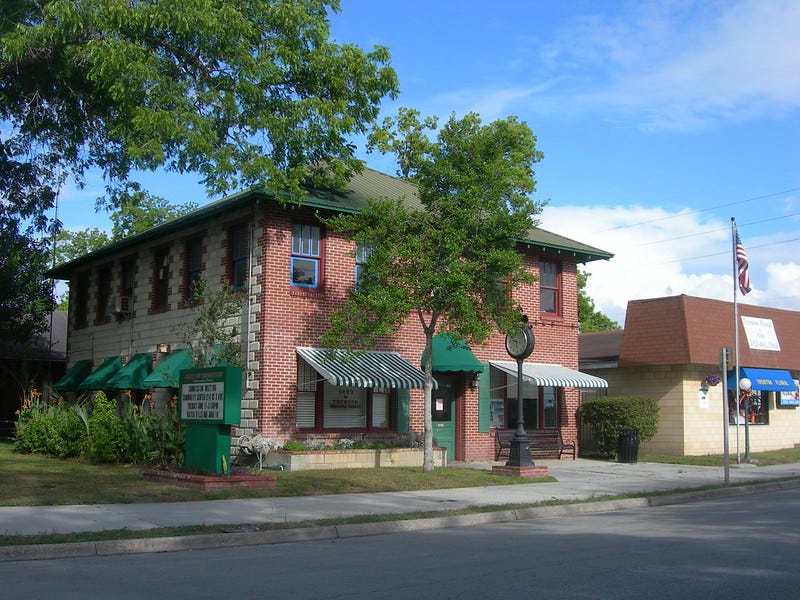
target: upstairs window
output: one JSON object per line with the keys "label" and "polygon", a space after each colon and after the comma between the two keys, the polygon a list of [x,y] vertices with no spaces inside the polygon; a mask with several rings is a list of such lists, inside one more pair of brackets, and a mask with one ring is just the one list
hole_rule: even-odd
{"label": "upstairs window", "polygon": [[230,260],[229,275],[229,283],[234,290],[241,291],[245,289],[248,278],[248,252],[249,248],[248,231],[247,225],[240,225],[233,228],[229,231],[229,256]]}
{"label": "upstairs window", "polygon": [[75,288],[71,290],[73,297],[73,302],[70,302],[70,306],[74,306],[75,327],[78,328],[88,327],[88,321],[89,281],[89,274],[85,272],[78,275],[74,281]]}
{"label": "upstairs window", "polygon": [[356,245],[355,260],[355,289],[358,290],[367,275],[366,268],[366,261],[371,257],[374,252],[375,248],[374,244],[369,244],[359,243]]}
{"label": "upstairs window", "polygon": [[112,278],[112,269],[109,264],[98,269],[96,305],[96,323],[101,324],[109,321],[109,301],[111,296]]}
{"label": "upstairs window", "polygon": [[195,300],[198,291],[197,285],[202,276],[203,269],[202,258],[202,238],[198,237],[186,240],[185,253],[185,298],[189,300]]}
{"label": "upstairs window", "polygon": [[170,273],[169,269],[170,265],[169,248],[160,248],[155,251],[154,256],[153,291],[153,309],[158,310],[162,310],[169,309],[169,283]]}
{"label": "upstairs window", "polygon": [[553,315],[560,315],[561,293],[560,287],[561,283],[560,269],[558,263],[551,261],[540,261],[539,266],[540,306],[540,312]]}
{"label": "upstairs window", "polygon": [[308,288],[318,288],[320,284],[321,273],[320,269],[321,261],[321,232],[318,226],[299,224],[294,224],[292,228],[291,285]]}
{"label": "upstairs window", "polygon": [[132,300],[134,294],[135,282],[135,258],[130,258],[123,261],[121,265],[120,290],[121,295]]}

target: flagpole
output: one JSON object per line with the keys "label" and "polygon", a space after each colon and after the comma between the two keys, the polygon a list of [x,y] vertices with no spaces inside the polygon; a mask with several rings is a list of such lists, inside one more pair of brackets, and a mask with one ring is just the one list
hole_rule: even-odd
{"label": "flagpole", "polygon": [[741,463],[740,440],[739,422],[740,418],[739,391],[739,345],[738,314],[738,267],[736,241],[737,230],[734,216],[731,218],[732,267],[733,273],[734,320],[733,326],[734,328],[734,355],[735,363],[734,372],[735,376],[733,388],[734,388],[735,408],[736,435],[737,463]]}
{"label": "flagpole", "polygon": [[[739,390],[743,382],[747,382],[741,392],[741,398],[744,402],[744,417],[745,461],[751,462],[749,431],[750,413],[750,398],[752,397],[751,384],[748,379],[739,380],[740,367],[739,358],[738,296],[736,286],[743,296],[751,291],[748,260],[736,226],[735,219],[731,218],[734,237],[735,269],[734,296],[734,311],[735,321],[734,326],[736,349],[736,370],[737,400],[740,399]],[[737,431],[737,443],[738,441],[738,429]]]}

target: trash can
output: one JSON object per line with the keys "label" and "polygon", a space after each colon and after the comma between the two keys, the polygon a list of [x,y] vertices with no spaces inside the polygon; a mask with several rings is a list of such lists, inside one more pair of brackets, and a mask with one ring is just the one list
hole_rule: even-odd
{"label": "trash can", "polygon": [[625,463],[636,463],[638,460],[639,432],[638,428],[619,428],[617,431],[617,454],[618,462]]}

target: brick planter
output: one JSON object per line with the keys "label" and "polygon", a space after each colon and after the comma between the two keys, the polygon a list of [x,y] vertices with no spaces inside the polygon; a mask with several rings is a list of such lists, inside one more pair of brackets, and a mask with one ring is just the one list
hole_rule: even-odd
{"label": "brick planter", "polygon": [[250,489],[262,489],[274,487],[276,480],[275,476],[271,475],[252,474],[244,475],[204,475],[163,470],[147,470],[142,473],[145,480],[203,490]]}
{"label": "brick planter", "polygon": [[[341,468],[363,468],[408,466],[419,467],[423,465],[424,453],[422,449],[414,448],[388,448],[382,449],[322,450],[268,452],[264,465],[272,467],[278,467],[282,466],[288,471],[336,469]],[[434,448],[434,467],[443,467],[447,465],[445,448]]]}

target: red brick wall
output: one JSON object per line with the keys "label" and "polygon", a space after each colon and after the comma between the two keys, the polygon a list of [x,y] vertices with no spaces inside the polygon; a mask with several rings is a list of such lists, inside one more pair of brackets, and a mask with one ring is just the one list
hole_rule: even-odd
{"label": "red brick wall", "polygon": [[[325,331],[328,317],[343,301],[354,280],[353,243],[323,230],[322,289],[308,290],[290,286],[291,226],[293,222],[317,223],[310,208],[290,210],[270,207],[257,224],[257,245],[262,251],[256,262],[262,268],[256,282],[261,291],[256,340],[258,347],[254,360],[258,363],[257,418],[262,434],[279,439],[288,439],[295,431],[296,363],[295,346],[318,346],[319,336]],[[538,284],[516,290],[515,294],[530,318],[537,343],[530,361],[560,364],[577,369],[578,357],[576,264],[562,262],[562,316],[556,319],[539,318]],[[494,443],[490,433],[478,433],[478,390],[469,388],[466,381],[460,408],[465,460],[472,461],[493,459]],[[414,365],[419,365],[425,339],[418,317],[413,314],[392,338],[383,340],[379,349],[396,351]],[[565,438],[577,439],[575,416],[579,395],[576,389],[561,394],[559,419]],[[471,348],[481,361],[508,360],[502,335],[496,334],[486,341],[485,346]],[[412,390],[410,398],[411,430],[420,434],[423,429],[423,390]],[[530,270],[537,273],[537,258],[530,254],[526,260]]]}

